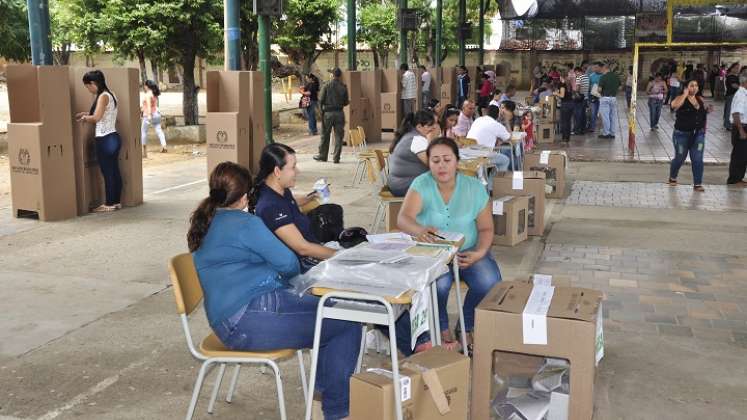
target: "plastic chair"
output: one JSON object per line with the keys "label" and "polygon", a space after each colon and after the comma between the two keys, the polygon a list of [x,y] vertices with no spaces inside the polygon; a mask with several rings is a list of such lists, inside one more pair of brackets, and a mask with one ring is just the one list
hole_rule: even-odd
{"label": "plastic chair", "polygon": [[404,201],[404,197],[395,197],[390,190],[388,186],[388,165],[383,151],[376,149],[378,150],[374,150],[379,170],[381,188],[378,194],[378,198],[379,200],[370,231],[373,233],[377,232],[379,224],[383,221],[388,210],[389,205],[393,203],[401,203]]}
{"label": "plastic chair", "polygon": [[212,414],[214,405],[227,364],[235,364],[236,367],[226,400],[231,403],[238,379],[241,364],[258,364],[271,367],[275,375],[281,420],[287,420],[282,381],[277,362],[290,358],[297,354],[299,360],[302,386],[305,398],[308,393],[302,350],[284,349],[262,352],[236,351],[227,349],[214,333],[204,338],[196,349],[189,325],[189,317],[198,307],[203,298],[203,292],[191,254],[185,253],[173,257],[169,263],[170,276],[176,300],[177,309],[185,335],[188,348],[193,357],[203,362],[199,372],[188,409],[186,420],[193,418],[199,395],[204,381],[209,369],[216,364],[220,364],[219,372],[213,390],[207,412]]}

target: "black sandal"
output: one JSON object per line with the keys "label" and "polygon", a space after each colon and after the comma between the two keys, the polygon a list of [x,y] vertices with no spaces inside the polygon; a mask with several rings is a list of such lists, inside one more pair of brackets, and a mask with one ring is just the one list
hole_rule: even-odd
{"label": "black sandal", "polygon": [[677,186],[677,180],[675,179],[669,178],[668,182],[667,182],[669,186]]}

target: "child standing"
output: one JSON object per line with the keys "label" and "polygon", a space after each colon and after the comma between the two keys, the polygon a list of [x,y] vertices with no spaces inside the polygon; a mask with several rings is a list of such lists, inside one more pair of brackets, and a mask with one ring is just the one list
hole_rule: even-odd
{"label": "child standing", "polygon": [[534,147],[534,132],[533,115],[532,111],[527,111],[523,114],[522,121],[522,130],[526,133],[525,142],[525,152],[527,153],[531,152]]}

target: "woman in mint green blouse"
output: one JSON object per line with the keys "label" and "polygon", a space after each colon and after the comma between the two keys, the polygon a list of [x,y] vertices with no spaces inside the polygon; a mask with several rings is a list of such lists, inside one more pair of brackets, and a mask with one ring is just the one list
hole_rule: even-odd
{"label": "woman in mint green blouse", "polygon": [[[443,137],[431,141],[426,152],[430,170],[415,179],[407,193],[398,216],[398,227],[420,241],[431,242],[438,238],[433,235],[439,230],[445,232],[457,232],[464,235],[464,242],[456,259],[460,272],[460,278],[470,286],[464,302],[465,329],[470,334],[474,327],[475,308],[494,285],[501,281],[500,271],[490,251],[494,233],[491,204],[485,188],[476,178],[463,175],[456,172],[459,159],[458,147],[452,139]],[[450,271],[437,279],[440,326],[446,347],[457,348],[448,327],[447,301],[454,275]],[[421,347],[428,347],[427,343]]]}

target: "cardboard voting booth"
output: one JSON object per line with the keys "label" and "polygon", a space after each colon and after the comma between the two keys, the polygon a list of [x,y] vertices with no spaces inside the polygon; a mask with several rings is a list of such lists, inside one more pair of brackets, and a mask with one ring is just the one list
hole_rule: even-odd
{"label": "cardboard voting booth", "polygon": [[345,71],[343,74],[343,82],[347,87],[350,104],[344,108],[345,118],[345,134],[347,138],[351,129],[355,129],[359,126],[363,128],[365,132],[367,141],[380,141],[380,134],[382,127],[382,118],[381,114],[374,111],[381,108],[380,102],[381,79],[382,81],[381,70],[374,70],[370,71]]}
{"label": "cardboard voting booth", "polygon": [[207,92],[207,111],[206,126],[207,148],[207,163],[208,175],[220,162],[229,161],[240,164],[248,168],[255,174],[258,169],[258,164],[264,144],[264,117],[262,73],[254,71],[209,71],[206,76]]}
{"label": "cardboard voting booth", "polygon": [[[121,200],[122,206],[135,206],[143,203],[142,147],[141,149],[140,128],[141,118],[139,84],[139,70],[130,68],[99,68],[104,74],[107,85],[117,99],[117,115],[116,128],[121,140],[119,156],[119,168],[123,183]],[[98,162],[96,152],[95,126],[93,124],[73,122],[73,136],[75,148],[75,171],[77,210],[79,215],[88,214],[91,209],[105,203],[104,182]],[[69,99],[73,113],[89,111],[95,98],[85,87],[82,82],[83,75],[94,68],[72,67],[69,72]]]}
{"label": "cardboard voting booth", "polygon": [[402,119],[402,114],[400,97],[401,89],[401,79],[400,72],[395,69],[387,69],[382,71],[381,76],[380,112],[381,116],[381,129],[390,130],[396,130]]}
{"label": "cardboard voting booth", "polygon": [[471,414],[472,420],[528,418],[543,419],[591,420],[593,412],[593,392],[596,366],[604,354],[604,343],[601,305],[602,293],[589,289],[555,286],[549,278],[539,282],[536,275],[534,282],[501,282],[493,288],[476,309],[475,337],[473,363]]}
{"label": "cardboard voting booth", "polygon": [[69,102],[68,67],[54,66],[9,65],[6,72],[10,110],[10,122],[8,126],[8,153],[10,173],[12,208],[14,217],[38,215],[39,220],[49,221],[61,220],[75,217],[77,213],[75,187],[74,157],[72,135],[72,124],[73,116]]}

